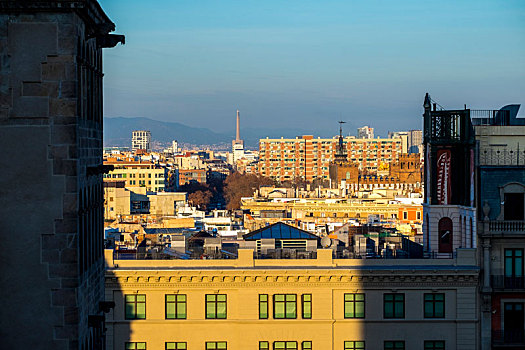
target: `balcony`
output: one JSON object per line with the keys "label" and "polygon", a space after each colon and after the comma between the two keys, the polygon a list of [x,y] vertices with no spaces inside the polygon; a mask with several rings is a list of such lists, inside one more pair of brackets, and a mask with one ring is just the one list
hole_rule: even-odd
{"label": "balcony", "polygon": [[519,166],[525,164],[525,150],[523,146],[521,148],[519,147],[512,148],[500,146],[490,146],[486,147],[482,147],[480,151],[479,158],[479,162],[481,166]]}
{"label": "balcony", "polygon": [[490,234],[525,234],[525,221],[521,220],[511,221],[507,220],[503,221],[489,221],[488,226]]}
{"label": "balcony", "polygon": [[525,345],[525,330],[492,330],[492,342],[493,346],[511,345],[516,346],[521,346]]}
{"label": "balcony", "polygon": [[496,290],[499,289],[499,290],[503,289],[508,290],[521,290],[525,289],[525,276],[513,276],[495,275],[491,275],[491,287]]}

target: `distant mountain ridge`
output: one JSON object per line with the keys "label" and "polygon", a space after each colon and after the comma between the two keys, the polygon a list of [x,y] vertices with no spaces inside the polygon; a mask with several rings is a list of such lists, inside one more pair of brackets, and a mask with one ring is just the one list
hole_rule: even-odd
{"label": "distant mountain ridge", "polygon": [[186,143],[195,144],[218,144],[223,143],[227,140],[227,136],[210,130],[205,128],[196,128],[175,122],[165,122],[142,117],[124,118],[126,117],[117,117],[113,118],[104,118],[104,146],[130,146],[131,142],[131,135],[133,130],[147,130],[151,131],[153,141],[168,142],[175,140]]}
{"label": "distant mountain ridge", "polygon": [[[165,143],[176,140],[182,143],[186,143],[196,145],[229,145],[234,138],[235,129],[230,133],[226,133],[216,132],[206,128],[192,127],[176,122],[168,122],[155,120],[143,117],[112,117],[110,118],[104,118],[104,147],[129,147],[131,144],[131,135],[133,130],[147,130],[151,131],[153,141]],[[259,139],[268,137],[273,138],[292,138],[299,135],[308,134],[323,137],[329,137],[333,136],[326,132],[313,130],[308,131],[297,129],[281,129],[241,128],[241,137],[245,142],[246,146],[252,148],[258,147]]]}

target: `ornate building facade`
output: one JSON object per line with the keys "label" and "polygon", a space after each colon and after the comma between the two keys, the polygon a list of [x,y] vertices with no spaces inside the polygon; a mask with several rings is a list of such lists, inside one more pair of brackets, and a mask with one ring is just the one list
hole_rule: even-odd
{"label": "ornate building facade", "polygon": [[408,259],[402,260],[332,259],[332,250],[317,250],[317,259],[253,259],[253,250],[240,250],[238,260],[113,260],[113,250],[106,250],[106,300],[113,300],[116,306],[108,316],[107,349],[275,349],[298,350],[323,349],[347,350],[364,349],[477,349],[479,345],[477,302],[478,269],[474,249],[459,249],[456,259]]}

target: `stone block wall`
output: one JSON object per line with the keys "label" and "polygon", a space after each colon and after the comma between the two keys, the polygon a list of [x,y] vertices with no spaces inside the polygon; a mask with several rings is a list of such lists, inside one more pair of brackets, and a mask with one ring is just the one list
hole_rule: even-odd
{"label": "stone block wall", "polygon": [[75,2],[47,1],[37,3],[0,1],[0,148],[6,152],[0,161],[0,167],[5,175],[0,177],[0,207],[2,264],[0,276],[0,296],[6,305],[0,319],[0,338],[5,348],[96,349],[101,347],[103,326],[88,325],[89,315],[100,315],[99,302],[104,300],[103,231],[103,198],[102,175],[88,170],[102,165],[102,49],[97,43],[97,36],[105,34],[114,27],[95,0],[84,0]]}

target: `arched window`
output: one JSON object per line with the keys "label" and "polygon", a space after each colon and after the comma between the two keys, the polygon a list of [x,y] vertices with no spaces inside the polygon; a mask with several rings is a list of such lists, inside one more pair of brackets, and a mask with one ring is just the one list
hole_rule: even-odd
{"label": "arched window", "polygon": [[350,173],[348,170],[346,173],[346,179],[349,180],[350,178]]}
{"label": "arched window", "polygon": [[438,232],[439,236],[438,247],[438,253],[453,253],[453,224],[451,219],[447,217],[444,217],[439,220],[438,225]]}

